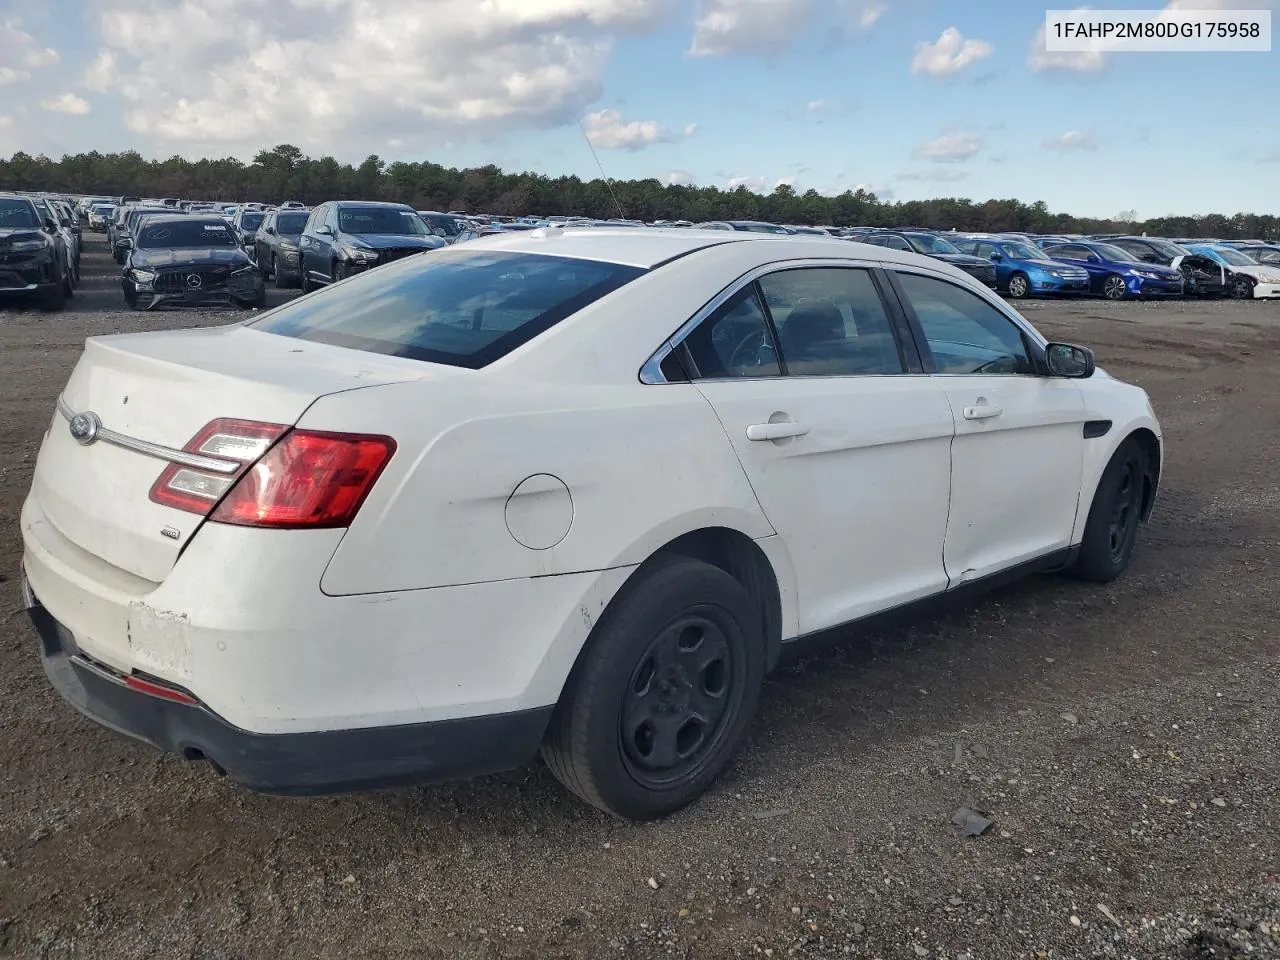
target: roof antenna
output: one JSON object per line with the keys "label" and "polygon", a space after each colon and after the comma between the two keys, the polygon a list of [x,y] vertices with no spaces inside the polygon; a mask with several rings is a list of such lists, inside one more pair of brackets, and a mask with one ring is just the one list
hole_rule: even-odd
{"label": "roof antenna", "polygon": [[577,123],[582,134],[601,174],[601,177],[618,211],[619,219],[626,220],[625,213],[612,188],[611,183],[604,170],[597,153],[587,134],[580,118],[578,118]]}

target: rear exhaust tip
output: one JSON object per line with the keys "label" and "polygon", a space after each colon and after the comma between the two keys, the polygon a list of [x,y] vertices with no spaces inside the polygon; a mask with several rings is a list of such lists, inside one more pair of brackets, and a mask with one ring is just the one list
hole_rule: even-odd
{"label": "rear exhaust tip", "polygon": [[206,761],[216,774],[220,776],[226,776],[226,771],[215,761],[198,748],[191,746],[187,746],[182,749],[182,756],[187,760],[193,762]]}

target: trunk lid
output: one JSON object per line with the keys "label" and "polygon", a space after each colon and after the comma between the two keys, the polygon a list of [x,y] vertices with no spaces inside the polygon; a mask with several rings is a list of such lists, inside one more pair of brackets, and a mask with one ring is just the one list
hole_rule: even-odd
{"label": "trunk lid", "polygon": [[[394,382],[455,374],[456,370],[274,335],[236,326],[90,338],[60,398],[63,411],[97,414],[103,430],[179,450],[213,419],[230,418],[291,425],[321,396]],[[65,413],[56,413],[37,460],[32,492],[50,523],[74,544],[113,565],[152,582],[161,583],[204,518],[199,515],[152,502],[149,493],[167,461],[102,440],[83,445],[72,436]]]}

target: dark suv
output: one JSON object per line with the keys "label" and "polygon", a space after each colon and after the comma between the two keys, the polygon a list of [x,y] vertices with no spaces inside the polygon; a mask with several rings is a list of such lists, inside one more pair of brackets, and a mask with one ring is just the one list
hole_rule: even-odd
{"label": "dark suv", "polygon": [[0,296],[15,295],[37,299],[42,309],[53,311],[62,309],[71,291],[71,281],[67,271],[67,255],[58,225],[47,217],[42,219],[35,204],[28,197],[0,194]]}
{"label": "dark suv", "polygon": [[231,221],[241,246],[252,256],[256,257],[256,235],[265,221],[268,212],[247,206],[241,206],[237,210]]}
{"label": "dark suv", "polygon": [[336,282],[349,276],[407,256],[441,248],[447,243],[432,233],[415,209],[407,205],[378,202],[337,201],[324,203],[312,211],[299,241],[302,290],[306,292],[320,285]]}
{"label": "dark suv", "polygon": [[856,242],[867,243],[919,254],[948,263],[964,271],[991,289],[997,289],[997,279],[995,266],[990,260],[966,254],[945,238],[929,232],[891,232],[885,231],[856,237]]}
{"label": "dark suv", "polygon": [[309,217],[309,211],[304,208],[283,207],[267,214],[255,237],[255,258],[265,278],[273,279],[276,287],[283,288],[295,286],[300,279],[299,248],[300,237]]}

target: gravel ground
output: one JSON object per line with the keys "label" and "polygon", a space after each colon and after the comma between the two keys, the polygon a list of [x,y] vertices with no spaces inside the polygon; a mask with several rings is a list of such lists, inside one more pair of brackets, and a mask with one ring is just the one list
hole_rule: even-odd
{"label": "gravel ground", "polygon": [[[1276,426],[1280,421],[1280,303],[1029,303],[1025,311],[1048,335],[1094,345],[1108,370],[1147,388],[1164,423],[1168,448],[1162,497],[1127,578],[1103,588],[1050,577],[1024,582],[934,620],[871,635],[853,635],[771,679],[749,742],[724,780],[699,803],[667,821],[637,827],[612,820],[568,797],[541,766],[462,784],[307,801],[254,796],[209,772],[120,738],[79,717],[48,688],[19,598],[17,520],[42,432],[85,335],[228,321],[240,313],[126,313],[110,261],[94,254],[71,311],[53,316],[0,304],[0,917],[0,956],[20,958],[553,958],[570,957],[1147,958],[1280,957],[1280,719],[1276,576],[1280,552]],[[982,837],[964,837],[950,818],[963,805],[986,813],[995,823]]]}

